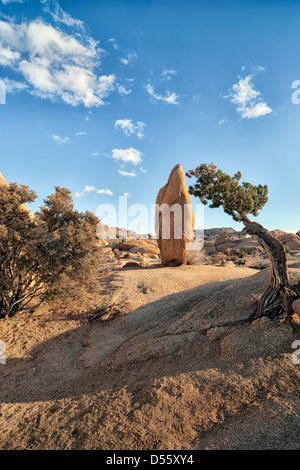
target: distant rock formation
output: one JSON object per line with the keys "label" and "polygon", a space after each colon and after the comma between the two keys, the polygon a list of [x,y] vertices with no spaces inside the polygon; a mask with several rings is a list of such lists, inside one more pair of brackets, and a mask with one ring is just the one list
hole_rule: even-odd
{"label": "distant rock formation", "polygon": [[0,187],[3,186],[4,186],[8,187],[9,185],[9,184],[5,179],[1,173],[0,174]]}
{"label": "distant rock formation", "polygon": [[275,230],[271,232],[271,233],[282,242],[285,246],[287,248],[292,251],[296,251],[300,250],[300,239],[299,235],[293,233],[285,232],[281,230]]}
{"label": "distant rock formation", "polygon": [[167,184],[159,190],[156,201],[155,226],[157,241],[161,254],[161,262],[163,266],[177,266],[187,263],[187,243],[193,239],[194,223],[195,223],[190,196],[187,189],[185,181],[185,173],[183,172],[181,164],[177,164],[171,171]]}
{"label": "distant rock formation", "polygon": [[[222,227],[220,228],[216,228],[204,229],[204,238],[207,239],[210,237],[214,238],[218,236],[225,235],[229,238],[232,237],[236,237],[240,234],[236,230],[230,227]],[[194,231],[197,232],[197,231],[198,230]]]}

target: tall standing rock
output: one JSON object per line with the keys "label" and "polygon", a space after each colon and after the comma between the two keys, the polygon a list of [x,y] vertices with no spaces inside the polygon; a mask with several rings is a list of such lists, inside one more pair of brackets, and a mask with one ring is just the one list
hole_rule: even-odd
{"label": "tall standing rock", "polygon": [[158,246],[161,253],[161,261],[163,266],[177,266],[187,263],[187,243],[191,241],[193,237],[194,223],[194,216],[190,196],[185,181],[185,173],[183,172],[181,164],[177,164],[172,170],[168,179],[168,183],[159,190],[156,201],[155,222],[155,228]]}

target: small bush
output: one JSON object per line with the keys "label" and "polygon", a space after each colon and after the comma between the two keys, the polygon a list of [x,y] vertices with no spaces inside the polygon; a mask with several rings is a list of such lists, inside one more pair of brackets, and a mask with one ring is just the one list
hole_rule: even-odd
{"label": "small bush", "polygon": [[87,211],[83,213],[75,211],[69,189],[55,187],[55,193],[47,197],[34,220],[24,208],[24,204],[34,201],[37,195],[25,186],[12,184],[8,187],[0,187],[0,318],[11,317],[23,311],[34,299],[40,301],[51,301],[60,298],[66,303],[68,298],[81,295],[83,290],[90,291],[96,288],[95,273],[99,262],[100,252],[96,245],[96,228],[98,220],[93,214]]}

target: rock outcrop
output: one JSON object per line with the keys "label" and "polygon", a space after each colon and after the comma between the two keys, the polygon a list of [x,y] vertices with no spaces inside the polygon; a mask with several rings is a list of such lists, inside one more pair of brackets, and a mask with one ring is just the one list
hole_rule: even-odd
{"label": "rock outcrop", "polygon": [[[32,213],[29,209],[26,204],[22,204],[20,207],[28,213],[29,217],[33,220],[35,219],[34,215]],[[9,184],[0,172],[0,187],[9,187]]]}
{"label": "rock outcrop", "polygon": [[296,251],[300,250],[300,238],[297,234],[286,232],[279,230],[274,230],[276,231],[272,231],[272,234],[282,242],[285,246],[287,248],[292,251]]}
{"label": "rock outcrop", "polygon": [[161,262],[163,266],[177,266],[187,264],[187,244],[193,239],[194,219],[190,196],[187,189],[185,181],[185,173],[183,172],[181,164],[177,164],[171,171],[167,184],[159,190],[156,201],[155,224],[155,229],[157,237],[157,241],[161,254]]}
{"label": "rock outcrop", "polygon": [[[240,233],[234,229],[230,227],[219,227],[221,228],[216,228],[204,229],[204,239],[211,240],[209,239],[214,239],[219,236],[224,235],[225,235],[229,238],[233,237],[237,237]],[[196,234],[199,229],[194,231]]]}
{"label": "rock outcrop", "polygon": [[9,184],[5,179],[1,173],[0,174],[0,187],[6,186],[7,188],[9,185]]}

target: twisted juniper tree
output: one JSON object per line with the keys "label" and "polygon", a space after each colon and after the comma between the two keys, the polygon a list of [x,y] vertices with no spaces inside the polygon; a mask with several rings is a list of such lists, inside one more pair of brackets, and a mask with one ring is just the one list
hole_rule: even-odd
{"label": "twisted juniper tree", "polygon": [[261,225],[249,219],[248,215],[257,216],[268,200],[268,187],[264,185],[255,186],[247,182],[239,183],[242,176],[238,171],[233,177],[225,173],[212,164],[202,164],[194,169],[187,172],[186,176],[190,178],[195,177],[197,182],[189,188],[189,193],[200,198],[202,203],[206,204],[210,201],[209,207],[214,208],[223,207],[224,212],[231,216],[235,221],[244,223],[244,228],[241,233],[255,237],[268,255],[270,262],[270,282],[258,302],[257,309],[252,318],[267,316],[272,319],[280,317],[290,317],[293,313],[292,302],[300,296],[300,285],[292,286],[289,279],[286,252],[283,244]]}

